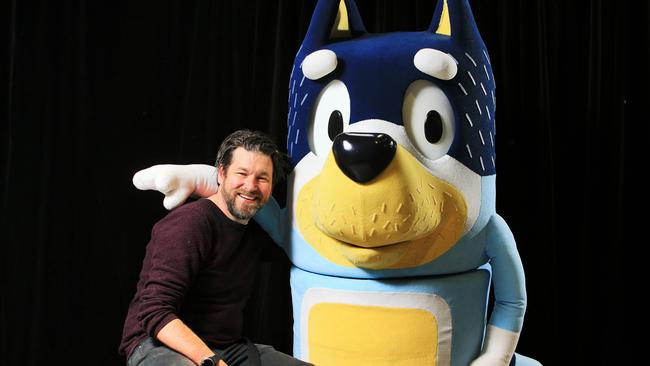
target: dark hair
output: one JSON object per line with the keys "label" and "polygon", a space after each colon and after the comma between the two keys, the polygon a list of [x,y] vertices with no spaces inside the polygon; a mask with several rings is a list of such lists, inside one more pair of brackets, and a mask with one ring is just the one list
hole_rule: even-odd
{"label": "dark hair", "polygon": [[248,151],[257,152],[261,153],[270,157],[273,164],[273,175],[272,182],[274,187],[285,178],[289,170],[289,160],[286,154],[280,151],[276,144],[266,135],[260,131],[253,131],[245,129],[235,131],[225,138],[222,143],[217,154],[216,163],[216,167],[221,167],[226,171],[231,163],[233,151],[237,148],[241,147]]}

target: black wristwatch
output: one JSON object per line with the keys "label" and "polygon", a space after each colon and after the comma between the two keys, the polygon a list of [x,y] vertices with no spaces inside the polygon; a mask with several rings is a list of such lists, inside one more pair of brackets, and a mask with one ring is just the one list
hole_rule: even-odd
{"label": "black wristwatch", "polygon": [[202,360],[200,366],[216,366],[220,359],[216,354],[215,355],[208,357]]}

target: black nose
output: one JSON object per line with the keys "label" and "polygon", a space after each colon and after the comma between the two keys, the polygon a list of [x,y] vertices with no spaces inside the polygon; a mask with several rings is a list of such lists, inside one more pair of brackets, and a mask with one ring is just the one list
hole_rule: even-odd
{"label": "black nose", "polygon": [[378,133],[351,133],[341,133],[334,139],[332,148],[335,160],[337,164],[344,174],[354,181],[360,183],[364,183],[368,182],[377,176],[387,167],[394,157],[396,150],[396,143],[389,135]]}

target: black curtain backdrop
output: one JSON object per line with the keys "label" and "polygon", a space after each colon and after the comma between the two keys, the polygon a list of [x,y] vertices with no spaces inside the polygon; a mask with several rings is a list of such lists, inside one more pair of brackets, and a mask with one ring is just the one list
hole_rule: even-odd
{"label": "black curtain backdrop", "polygon": [[[136,171],[157,163],[213,163],[219,142],[232,130],[245,127],[267,131],[282,147],[286,138],[287,88],[292,62],[313,12],[315,0],[183,1],[10,1],[0,4],[1,44],[0,81],[3,92],[0,118],[1,220],[0,365],[73,364],[121,365],[125,362],[117,353],[124,317],[134,290],[152,225],[165,214],[160,193],[137,191],[130,182]],[[628,292],[640,246],[631,232],[645,219],[642,187],[632,187],[648,163],[641,147],[647,144],[650,25],[648,2],[516,0],[470,1],[491,57],[497,84],[497,209],[513,230],[526,271],[529,305],[518,351],[549,365],[580,364],[620,364],[619,359],[635,352],[624,337],[624,323],[636,321],[629,311],[637,292]],[[287,352],[291,351],[291,310],[286,257],[281,252],[263,264],[256,292],[247,311],[247,333],[256,341],[272,344]],[[370,32],[425,30],[430,22],[435,0],[357,1]],[[284,187],[279,187],[275,196],[284,203]]]}

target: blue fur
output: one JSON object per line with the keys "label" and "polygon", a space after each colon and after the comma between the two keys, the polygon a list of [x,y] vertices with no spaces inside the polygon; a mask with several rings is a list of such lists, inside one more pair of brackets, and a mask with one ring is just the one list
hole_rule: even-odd
{"label": "blue fur", "polygon": [[[449,37],[428,32],[404,32],[380,34],[363,33],[355,38],[318,44],[323,40],[307,37],[296,57],[289,86],[289,103],[287,147],[294,167],[310,150],[306,134],[314,101],[322,89],[333,79],[342,81],[349,90],[351,106],[350,124],[367,119],[381,119],[399,125],[403,125],[402,113],[403,97],[408,86],[415,80],[427,80],[439,86],[451,101],[455,112],[456,136],[448,154],[456,159],[478,174],[483,176],[495,174],[495,152],[493,143],[495,132],[494,78],[485,47],[475,27],[467,23],[462,32],[472,29],[476,32],[471,39],[463,36]],[[451,54],[458,62],[458,73],[452,80],[444,81],[429,76],[416,69],[413,64],[413,57],[421,48],[433,48]],[[308,79],[302,74],[301,65],[307,55],[319,49],[328,49],[336,53],[339,65],[334,72],[321,79],[314,81]],[[471,155],[467,150],[466,145],[471,149]]]}

